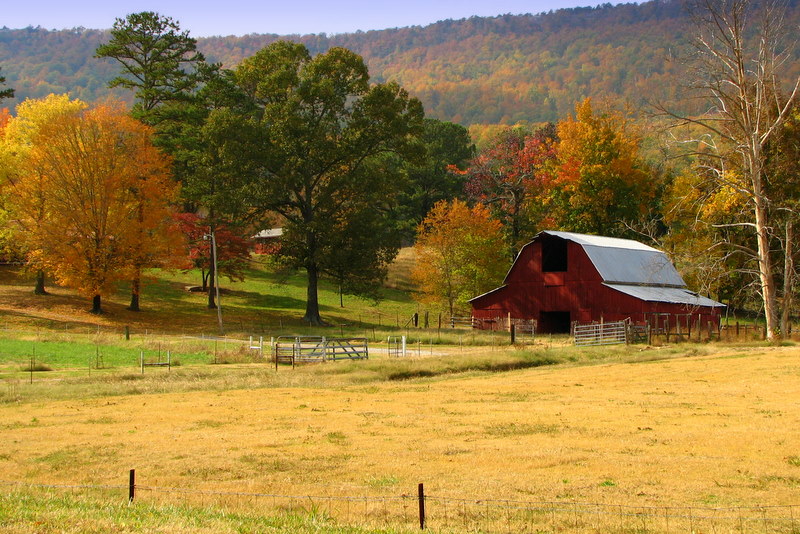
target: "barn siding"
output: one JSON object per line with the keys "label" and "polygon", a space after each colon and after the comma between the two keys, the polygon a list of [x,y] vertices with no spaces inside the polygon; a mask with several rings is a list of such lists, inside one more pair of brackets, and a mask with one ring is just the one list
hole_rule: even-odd
{"label": "barn siding", "polygon": [[505,287],[472,300],[474,317],[482,319],[511,318],[542,320],[542,312],[569,312],[571,321],[587,322],[596,321],[615,321],[629,318],[638,323],[644,323],[655,313],[678,315],[693,314],[693,323],[699,317],[703,325],[710,321],[717,326],[719,321],[719,312],[713,308],[695,308],[686,305],[645,301],[605,286],[599,273],[581,245],[568,240],[567,253],[567,272],[542,273],[542,244],[540,240],[535,240],[523,247],[505,280]]}

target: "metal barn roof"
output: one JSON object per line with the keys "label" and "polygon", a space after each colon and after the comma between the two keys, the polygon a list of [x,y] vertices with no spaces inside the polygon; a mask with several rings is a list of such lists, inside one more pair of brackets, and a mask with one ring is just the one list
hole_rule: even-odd
{"label": "metal barn roof", "polygon": [[680,288],[687,286],[665,253],[636,241],[624,239],[554,231],[545,231],[540,233],[572,241],[582,246],[601,276],[604,282]]}
{"label": "metal barn roof", "polygon": [[708,298],[700,296],[693,292],[682,288],[665,287],[637,286],[604,283],[604,285],[613,289],[647,302],[662,302],[680,304],[701,307],[725,307],[725,305]]}

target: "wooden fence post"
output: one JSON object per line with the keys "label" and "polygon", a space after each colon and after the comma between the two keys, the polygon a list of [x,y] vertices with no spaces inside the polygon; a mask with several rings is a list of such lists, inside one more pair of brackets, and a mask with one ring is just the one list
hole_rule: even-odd
{"label": "wooden fence post", "polygon": [[510,327],[510,332],[511,342],[512,346],[516,341],[516,325],[512,323]]}
{"label": "wooden fence post", "polygon": [[423,483],[418,483],[418,492],[419,514],[419,519],[420,529],[424,530],[426,525],[425,508],[425,501],[424,488]]}

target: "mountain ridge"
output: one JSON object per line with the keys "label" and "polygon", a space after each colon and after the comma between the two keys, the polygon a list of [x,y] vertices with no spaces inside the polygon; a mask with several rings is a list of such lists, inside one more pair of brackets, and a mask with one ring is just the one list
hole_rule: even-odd
{"label": "mountain ridge", "polygon": [[[362,54],[375,81],[395,80],[422,100],[429,116],[466,125],[554,121],[572,112],[575,102],[590,97],[638,108],[653,100],[677,102],[685,111],[694,111],[680,92],[687,69],[679,59],[689,54],[692,34],[691,21],[680,3],[674,0],[657,0],[640,4],[603,5],[598,7],[561,9],[546,13],[443,20],[427,25],[331,35],[321,34],[299,35],[255,34],[198,38],[198,48],[210,59],[231,67],[277,39],[289,39],[304,43],[314,54],[338,45]],[[41,97],[51,92],[68,92],[89,102],[111,96],[130,98],[127,94],[109,90],[104,84],[119,72],[113,61],[92,58],[96,46],[108,40],[108,31],[79,28],[54,31],[31,27],[23,29],[0,28],[0,68],[19,98]],[[800,17],[799,0],[791,0],[787,19],[796,27]],[[785,73],[789,79],[800,74],[800,65],[795,54]]]}

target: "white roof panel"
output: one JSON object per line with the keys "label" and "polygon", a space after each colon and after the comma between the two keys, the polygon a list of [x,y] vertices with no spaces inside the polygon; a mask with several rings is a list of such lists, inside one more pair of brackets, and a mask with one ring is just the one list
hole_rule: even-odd
{"label": "white roof panel", "polygon": [[683,288],[663,287],[651,287],[604,283],[604,285],[611,288],[644,301],[670,303],[701,307],[725,307],[725,305],[708,298],[700,296],[695,293]]}
{"label": "white roof panel", "polygon": [[608,237],[559,231],[552,231],[548,230],[540,233],[556,236],[575,242],[584,246],[593,246],[635,250],[643,250],[660,252],[657,249],[636,241],[627,239]]}

